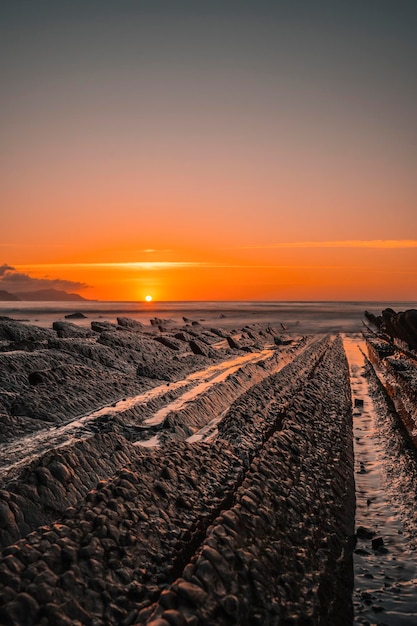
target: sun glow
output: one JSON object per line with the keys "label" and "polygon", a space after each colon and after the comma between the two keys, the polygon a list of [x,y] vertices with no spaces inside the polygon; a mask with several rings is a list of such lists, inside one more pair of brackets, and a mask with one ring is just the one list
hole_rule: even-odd
{"label": "sun glow", "polygon": [[145,301],[147,302],[151,302],[153,298],[152,297],[151,295],[146,295],[145,297]]}

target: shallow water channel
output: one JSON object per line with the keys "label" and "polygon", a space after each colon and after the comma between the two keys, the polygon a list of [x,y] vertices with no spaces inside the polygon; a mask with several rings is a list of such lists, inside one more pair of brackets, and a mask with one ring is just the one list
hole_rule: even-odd
{"label": "shallow water channel", "polygon": [[354,625],[409,626],[417,623],[417,557],[406,534],[401,517],[401,507],[397,500],[395,491],[389,481],[386,470],[390,461],[384,450],[382,434],[379,430],[376,410],[364,371],[364,343],[359,336],[344,337],[344,344],[350,367],[351,376],[352,398],[354,406],[353,420],[356,496],[356,522],[357,542],[354,554]]}

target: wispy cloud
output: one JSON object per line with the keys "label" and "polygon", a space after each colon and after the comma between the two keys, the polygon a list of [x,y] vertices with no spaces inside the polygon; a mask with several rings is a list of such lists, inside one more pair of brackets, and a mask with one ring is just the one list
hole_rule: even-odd
{"label": "wispy cloud", "polygon": [[109,269],[140,270],[166,270],[179,268],[213,266],[211,263],[188,261],[141,261],[139,262],[113,262],[71,263],[49,264],[33,264],[20,266],[27,271],[70,269],[92,269],[96,268]]}
{"label": "wispy cloud", "polygon": [[291,242],[283,242],[266,245],[260,245],[242,246],[238,249],[254,250],[259,249],[301,248],[360,248],[383,249],[417,248],[417,240],[338,240],[336,241],[313,241]]}
{"label": "wispy cloud", "polygon": [[98,263],[74,263],[52,264],[33,264],[20,267],[21,270],[29,271],[35,271],[46,270],[53,271],[79,269],[91,270],[98,269],[108,269],[119,270],[124,272],[133,271],[139,272],[154,271],[162,271],[178,269],[191,269],[195,268],[206,269],[282,269],[341,269],[342,266],[336,265],[315,266],[309,265],[261,263],[231,263],[219,262],[181,261],[170,262],[166,261],[157,261],[153,262],[120,262]]}

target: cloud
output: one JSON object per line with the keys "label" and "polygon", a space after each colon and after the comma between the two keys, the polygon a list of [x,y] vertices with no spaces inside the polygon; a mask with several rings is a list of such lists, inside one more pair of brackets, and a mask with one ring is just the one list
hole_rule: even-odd
{"label": "cloud", "polygon": [[122,269],[127,270],[166,270],[180,268],[213,266],[213,264],[204,262],[192,261],[135,261],[133,262],[109,262],[75,263],[68,263],[56,265],[48,264],[25,266],[25,268],[30,267],[38,270],[44,268],[52,269],[53,268],[59,271],[59,268],[72,269],[72,268],[77,269],[83,268],[87,269],[96,268]]}
{"label": "cloud", "polygon": [[362,248],[385,249],[417,248],[417,240],[344,240],[340,241],[324,241],[284,242],[267,245],[242,246],[238,249],[269,249],[292,248]]}
{"label": "cloud", "polygon": [[17,293],[29,291],[35,291],[43,289],[56,289],[62,291],[78,291],[89,286],[84,283],[75,281],[44,277],[45,278],[35,278],[25,273],[16,271],[15,268],[6,264],[0,265],[0,288],[12,293]]}
{"label": "cloud", "polygon": [[[41,269],[53,269],[59,272],[59,269],[84,269],[88,270],[95,269],[105,269],[120,270],[124,272],[132,272],[137,276],[139,272],[165,271],[180,269],[277,269],[281,270],[292,269],[330,269],[339,270],[344,266],[336,265],[327,265],[319,266],[291,264],[261,263],[250,263],[206,261],[142,261],[138,262],[103,262],[81,263],[49,264],[39,264],[29,266],[37,271]],[[25,265],[25,270],[29,267]]]}
{"label": "cloud", "polygon": [[8,271],[14,271],[15,269],[15,268],[6,264],[4,264],[0,266],[0,277],[1,277]]}

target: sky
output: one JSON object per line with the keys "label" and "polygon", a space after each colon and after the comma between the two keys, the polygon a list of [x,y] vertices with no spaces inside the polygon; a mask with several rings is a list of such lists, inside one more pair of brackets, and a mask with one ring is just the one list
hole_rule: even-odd
{"label": "sky", "polygon": [[15,292],[50,286],[101,300],[143,300],[147,294],[159,300],[417,300],[417,2],[413,0],[113,0],[2,0],[0,7],[0,79],[2,87],[0,114],[0,289]]}

